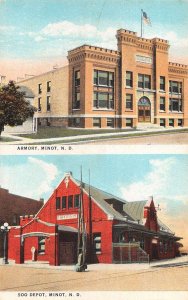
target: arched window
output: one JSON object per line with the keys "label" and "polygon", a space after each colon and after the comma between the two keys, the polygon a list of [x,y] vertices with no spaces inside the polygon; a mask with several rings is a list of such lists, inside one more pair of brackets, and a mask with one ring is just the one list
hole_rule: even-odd
{"label": "arched window", "polygon": [[147,97],[143,96],[143,97],[139,99],[138,104],[138,105],[143,106],[150,106],[150,104],[151,106],[150,101]]}

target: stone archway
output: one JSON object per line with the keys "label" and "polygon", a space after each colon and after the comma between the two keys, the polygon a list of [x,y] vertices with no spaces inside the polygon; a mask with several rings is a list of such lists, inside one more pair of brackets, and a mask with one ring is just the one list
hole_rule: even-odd
{"label": "stone archway", "polygon": [[138,102],[138,122],[144,123],[144,122],[148,123],[151,122],[151,104],[149,98],[148,98],[144,96],[140,98]]}

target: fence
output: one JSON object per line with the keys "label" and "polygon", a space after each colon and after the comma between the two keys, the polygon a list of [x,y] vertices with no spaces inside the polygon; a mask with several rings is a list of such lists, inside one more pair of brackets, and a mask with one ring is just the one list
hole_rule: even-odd
{"label": "fence", "polygon": [[113,263],[121,263],[119,264],[128,263],[136,263],[134,262],[143,263],[149,263],[149,255],[140,247],[140,243],[134,242],[131,243],[113,243]]}

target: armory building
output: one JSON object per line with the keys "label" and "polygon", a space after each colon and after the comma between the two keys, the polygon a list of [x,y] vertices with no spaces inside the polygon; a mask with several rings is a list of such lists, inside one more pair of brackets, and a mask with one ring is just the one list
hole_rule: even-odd
{"label": "armory building", "polygon": [[128,202],[120,198],[87,184],[81,184],[79,180],[74,179],[71,173],[66,173],[62,181],[54,191],[49,199],[43,206],[35,216],[22,216],[20,220],[20,226],[12,226],[9,235],[9,251],[8,256],[18,264],[30,261],[46,262],[51,265],[70,264],[75,264],[77,260],[78,217],[79,213],[81,196],[83,205],[83,216],[87,249],[86,254],[88,263],[120,263],[141,262],[156,259],[172,258],[179,255],[179,247],[182,245],[178,242],[181,238],[176,236],[169,228],[158,219],[156,209],[152,197],[148,200],[132,202]]}
{"label": "armory building", "polygon": [[35,95],[35,106],[39,109],[35,116],[35,125],[67,126],[86,128],[119,128],[151,126],[152,127],[176,127],[188,126],[188,70],[187,65],[169,62],[169,44],[167,40],[158,38],[148,39],[139,37],[136,32],[122,29],[117,30],[117,51],[89,45],[84,45],[68,51],[68,66],[51,71],[19,82],[19,85],[27,86],[32,89]]}

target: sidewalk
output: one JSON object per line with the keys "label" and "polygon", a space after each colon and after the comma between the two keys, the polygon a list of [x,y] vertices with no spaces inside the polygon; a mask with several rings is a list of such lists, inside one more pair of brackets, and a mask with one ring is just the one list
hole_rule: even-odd
{"label": "sidewalk", "polygon": [[[88,267],[88,271],[109,271],[113,270],[115,271],[140,270],[151,270],[152,268],[171,267],[188,265],[188,256],[181,256],[183,257],[179,257],[171,259],[154,261],[150,263],[139,263],[117,264],[89,264]],[[51,266],[47,263],[41,263],[29,261],[24,263],[25,264],[16,264],[12,261],[9,261],[9,264],[5,267],[12,266],[26,268],[44,269],[70,271],[75,271],[75,265],[67,265],[55,266]],[[2,257],[0,260],[0,266],[3,266]]]}
{"label": "sidewalk", "polygon": [[179,128],[172,128],[168,129],[162,128],[146,129],[132,130],[129,132],[117,132],[113,133],[113,132],[109,133],[80,135],[71,136],[54,138],[36,139],[27,138],[10,134],[2,133],[2,137],[8,138],[15,139],[15,141],[0,142],[0,145],[4,145],[31,144],[39,144],[47,142],[72,143],[70,142],[77,143],[84,142],[85,139],[92,140],[99,138],[108,137],[106,138],[116,137],[118,138],[122,136],[123,137],[131,138],[131,136],[136,137],[135,134],[137,134],[137,136],[143,135],[144,133],[148,134],[149,133],[161,133],[170,132],[175,133],[178,129],[178,133],[179,133],[185,129],[188,129],[188,127],[185,127],[181,129]]}

